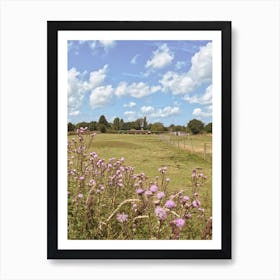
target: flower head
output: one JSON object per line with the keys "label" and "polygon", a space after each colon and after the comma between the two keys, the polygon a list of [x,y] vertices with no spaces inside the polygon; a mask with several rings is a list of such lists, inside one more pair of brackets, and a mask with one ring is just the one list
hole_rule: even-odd
{"label": "flower head", "polygon": [[177,227],[181,229],[185,224],[185,220],[181,218],[177,218],[179,219],[175,219],[174,222]]}
{"label": "flower head", "polygon": [[150,190],[146,190],[145,193],[146,196],[152,196],[153,194]]}
{"label": "flower head", "polygon": [[165,204],[166,207],[170,209],[174,208],[176,205],[174,201],[172,200],[168,200]]}
{"label": "flower head", "polygon": [[155,215],[157,216],[160,221],[165,220],[167,217],[167,212],[162,208],[158,206],[159,207],[156,207],[155,211]]}
{"label": "flower head", "polygon": [[200,201],[199,200],[195,200],[192,202],[192,206],[195,208],[198,208],[200,205]]}
{"label": "flower head", "polygon": [[154,184],[150,187],[150,191],[154,193],[158,191],[158,189],[157,185],[154,185]]}
{"label": "flower head", "polygon": [[165,193],[163,192],[158,192],[157,195],[158,200],[159,199],[163,199],[161,198],[165,197]]}
{"label": "flower head", "polygon": [[128,215],[124,213],[121,213],[117,214],[117,220],[122,223],[126,222],[128,219]]}
{"label": "flower head", "polygon": [[78,196],[78,198],[83,198],[83,194],[81,193],[79,193]]}
{"label": "flower head", "polygon": [[189,196],[185,195],[187,196],[183,196],[182,201],[185,202],[189,200],[190,199]]}
{"label": "flower head", "polygon": [[136,191],[136,192],[138,195],[142,195],[144,192],[145,191],[141,188],[138,188]]}

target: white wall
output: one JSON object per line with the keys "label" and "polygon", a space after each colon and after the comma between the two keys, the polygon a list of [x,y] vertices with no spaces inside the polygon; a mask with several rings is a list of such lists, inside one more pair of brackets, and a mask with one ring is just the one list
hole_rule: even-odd
{"label": "white wall", "polygon": [[[279,260],[280,247],[279,242],[279,122],[279,20],[280,2],[276,1],[211,1],[116,1],[12,1],[2,0],[0,4],[1,80],[0,118],[1,122],[1,144],[0,241],[0,279],[6,279],[162,279],[280,279]],[[225,261],[206,260],[164,261],[155,260],[139,261],[63,261],[46,261],[46,86],[46,20],[231,20],[233,27],[233,93],[232,97],[233,105],[233,185],[233,259]]]}

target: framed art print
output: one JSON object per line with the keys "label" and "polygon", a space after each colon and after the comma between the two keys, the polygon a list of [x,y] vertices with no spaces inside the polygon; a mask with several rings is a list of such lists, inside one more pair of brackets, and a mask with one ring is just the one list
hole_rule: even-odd
{"label": "framed art print", "polygon": [[231,22],[143,22],[49,21],[47,25],[48,31],[48,253],[48,259],[231,259]]}

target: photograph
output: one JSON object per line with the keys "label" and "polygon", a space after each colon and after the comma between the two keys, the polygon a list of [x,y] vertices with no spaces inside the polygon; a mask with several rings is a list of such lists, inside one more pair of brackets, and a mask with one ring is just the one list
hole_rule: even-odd
{"label": "photograph", "polygon": [[205,40],[197,41],[131,40],[68,40],[68,217],[68,239],[140,239],[149,240],[162,239],[166,240],[181,239],[212,239],[212,42]]}

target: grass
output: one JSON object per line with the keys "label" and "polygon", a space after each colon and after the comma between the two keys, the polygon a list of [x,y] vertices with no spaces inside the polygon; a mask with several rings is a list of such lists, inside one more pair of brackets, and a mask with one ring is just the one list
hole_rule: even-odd
{"label": "grass", "polygon": [[[211,214],[212,204],[212,158],[209,153],[205,161],[199,149],[204,142],[211,143],[211,137],[207,136],[192,136],[192,144],[194,148],[192,152],[182,146],[184,138],[179,136],[172,136],[174,143],[168,141],[169,135],[164,136],[154,135],[138,135],[116,134],[98,134],[95,138],[89,150],[94,151],[102,158],[106,160],[113,157],[118,158],[124,157],[126,165],[135,167],[135,173],[139,173],[144,172],[152,181],[154,177],[159,175],[158,168],[164,166],[168,166],[167,177],[171,178],[168,191],[173,192],[183,189],[188,193],[192,193],[191,176],[193,168],[202,168],[202,172],[208,177],[207,182],[199,191],[202,201],[207,212]],[[179,149],[176,143],[175,139],[180,141]]]}

